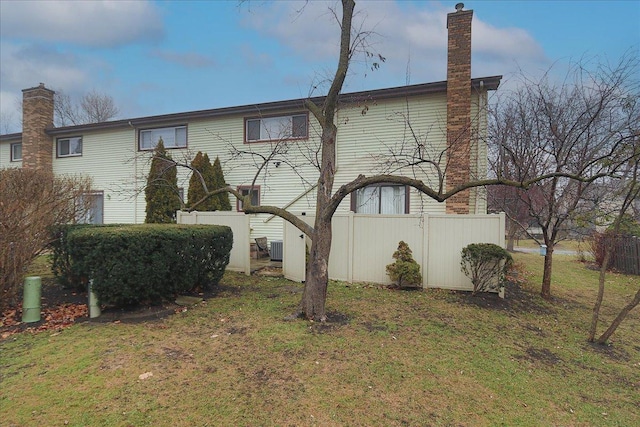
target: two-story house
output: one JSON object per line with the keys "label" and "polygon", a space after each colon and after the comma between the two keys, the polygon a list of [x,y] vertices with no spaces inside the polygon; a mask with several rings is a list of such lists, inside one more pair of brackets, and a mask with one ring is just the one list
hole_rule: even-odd
{"label": "two-story house", "polygon": [[[251,192],[253,203],[285,207],[294,212],[312,212],[315,206],[315,187],[318,171],[313,165],[318,152],[320,129],[314,118],[304,106],[304,99],[297,99],[137,118],[58,128],[53,127],[53,91],[41,85],[23,90],[23,132],[0,136],[0,167],[46,168],[57,174],[86,174],[93,178],[93,223],[142,223],[145,218],[144,188],[150,162],[150,154],[160,137],[173,158],[180,161],[187,161],[199,151],[206,152],[211,159],[220,158],[227,183],[246,194]],[[447,81],[342,94],[336,120],[338,125],[335,188],[363,174],[368,175],[380,172],[390,165],[392,154],[426,150],[442,163],[447,186],[474,177],[484,177],[486,170],[486,108],[488,92],[497,89],[501,76],[471,78],[471,29],[472,11],[459,10],[448,15],[449,44],[448,49]],[[341,204],[339,211],[394,214],[421,213],[486,213],[486,200],[481,190],[464,193],[443,203],[438,203],[409,187],[382,184],[370,187],[353,194]],[[251,218],[252,235],[280,239],[282,231],[282,219],[261,213]],[[414,173],[426,182],[437,183],[435,169],[405,169],[399,173]],[[187,193],[189,169],[180,169],[179,186]],[[253,180],[264,159],[274,151],[254,184]],[[232,202],[233,210],[241,210],[241,203]],[[455,140],[457,148],[447,150],[448,144]]]}

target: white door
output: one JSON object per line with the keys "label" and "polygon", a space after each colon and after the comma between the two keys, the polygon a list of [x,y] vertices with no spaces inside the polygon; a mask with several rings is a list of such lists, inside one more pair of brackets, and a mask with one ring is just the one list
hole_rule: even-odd
{"label": "white door", "polygon": [[284,277],[290,280],[298,282],[304,282],[306,278],[306,267],[305,263],[306,255],[305,235],[297,228],[286,221],[283,221],[284,226],[283,235],[283,271]]}

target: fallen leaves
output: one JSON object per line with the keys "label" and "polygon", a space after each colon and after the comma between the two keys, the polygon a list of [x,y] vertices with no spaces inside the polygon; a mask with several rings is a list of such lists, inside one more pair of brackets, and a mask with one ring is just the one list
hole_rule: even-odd
{"label": "fallen leaves", "polygon": [[45,331],[58,331],[75,323],[76,319],[88,316],[88,308],[86,304],[73,304],[70,303],[51,308],[43,308],[41,312],[41,321],[30,324],[21,322],[22,311],[20,307],[8,310],[0,315],[0,327],[2,330],[0,333],[0,339],[5,339],[15,334],[25,331],[33,333]]}

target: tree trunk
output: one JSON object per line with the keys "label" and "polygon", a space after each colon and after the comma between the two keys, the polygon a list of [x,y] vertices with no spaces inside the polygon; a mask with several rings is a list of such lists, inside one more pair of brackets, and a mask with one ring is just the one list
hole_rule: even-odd
{"label": "tree trunk", "polygon": [[328,221],[320,220],[316,220],[316,227],[310,250],[310,254],[307,267],[306,280],[300,309],[305,318],[316,321],[325,321],[326,317],[325,306],[328,283],[328,263],[330,252],[332,237],[331,219]]}
{"label": "tree trunk", "polygon": [[550,289],[551,287],[552,265],[552,258],[554,247],[553,242],[548,242],[547,245],[546,254],[544,260],[544,269],[542,282],[541,295],[544,299],[550,299],[551,295]]}
{"label": "tree trunk", "polygon": [[328,211],[331,200],[335,171],[335,140],[337,129],[332,120],[325,123],[322,136],[322,164],[318,181],[316,204],[316,215],[304,290],[300,308],[303,316],[307,319],[317,321],[326,321],[325,309],[326,295],[328,283],[328,268],[332,239],[332,222],[333,212]]}
{"label": "tree trunk", "polygon": [[631,302],[625,306],[614,320],[607,330],[598,338],[597,343],[600,344],[605,344],[610,337],[616,330],[621,323],[626,317],[628,313],[640,303],[640,290],[639,288]]}
{"label": "tree trunk", "polygon": [[600,269],[598,291],[596,301],[594,305],[592,317],[588,335],[588,342],[594,342],[601,305],[602,304],[605,286],[605,282],[606,272],[610,262],[612,251],[609,242],[605,242],[605,254]]}

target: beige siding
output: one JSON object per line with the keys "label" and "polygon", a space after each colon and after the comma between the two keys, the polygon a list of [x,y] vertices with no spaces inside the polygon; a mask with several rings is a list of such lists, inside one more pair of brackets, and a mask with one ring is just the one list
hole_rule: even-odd
{"label": "beige siding", "polygon": [[0,169],[5,168],[18,168],[22,167],[22,161],[18,161],[14,162],[11,161],[11,143],[7,142],[0,142]]}
{"label": "beige siding", "polygon": [[[418,141],[433,155],[441,152],[444,147],[446,128],[446,94],[441,94],[378,102],[372,101],[340,110],[338,120],[338,168],[336,176],[336,187],[351,181],[361,174],[370,175],[388,172],[385,167],[391,153],[411,155]],[[411,188],[410,199],[410,213],[443,213],[445,206],[423,195]],[[419,178],[436,189],[438,184],[433,170],[425,170],[417,172],[405,169],[402,174]],[[344,200],[339,209],[344,212],[349,210],[350,206],[349,200]]]}
{"label": "beige siding", "polygon": [[[104,223],[135,223],[144,221],[144,194],[139,194],[141,188],[136,176],[139,166],[140,160],[136,158],[135,131],[131,129],[112,131],[103,131],[99,133],[72,134],[68,136],[83,136],[83,151],[82,156],[75,157],[53,158],[53,172],[60,175],[87,175],[92,177],[93,181],[92,186],[95,191],[104,191]],[[51,143],[56,144],[55,138]]]}

